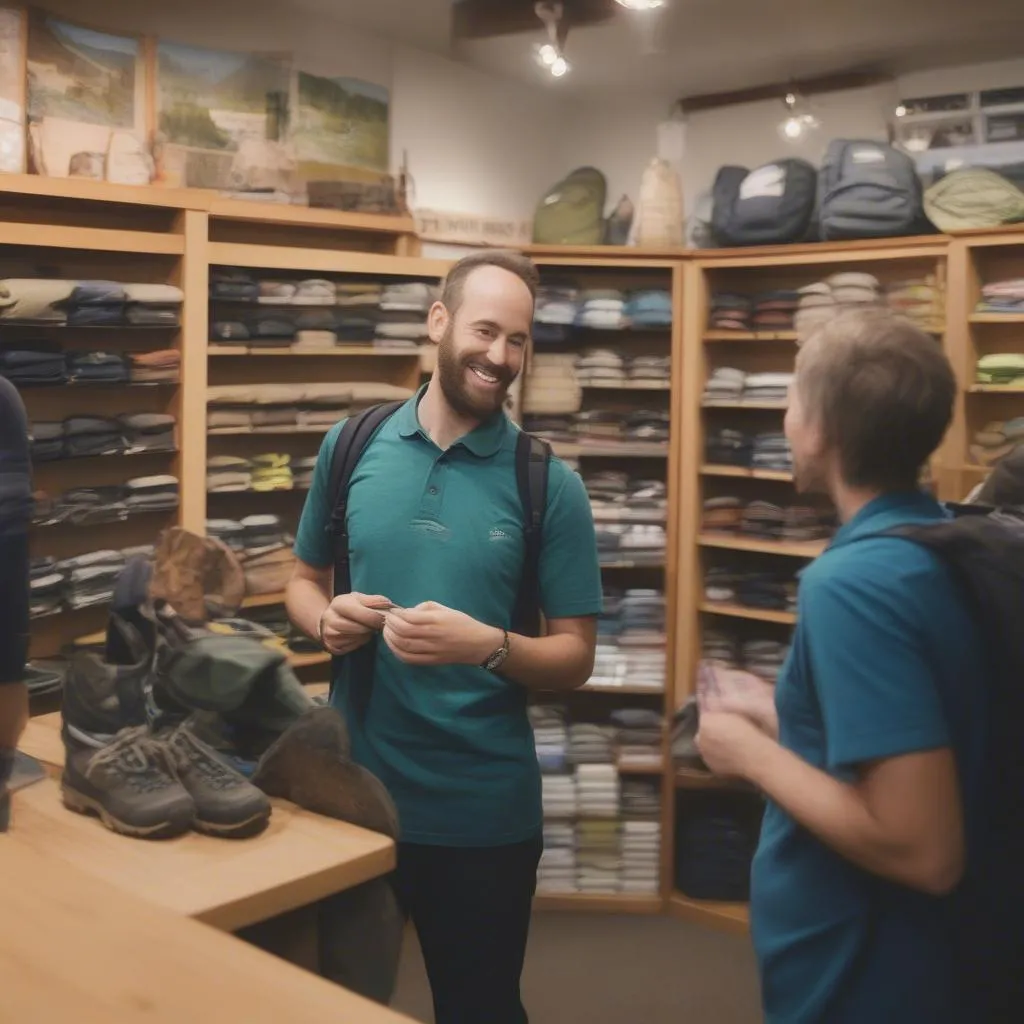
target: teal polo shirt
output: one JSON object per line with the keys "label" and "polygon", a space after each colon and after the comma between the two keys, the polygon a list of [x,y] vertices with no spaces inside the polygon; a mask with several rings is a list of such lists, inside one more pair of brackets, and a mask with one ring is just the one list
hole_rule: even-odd
{"label": "teal polo shirt", "polygon": [[[800,581],[797,624],[789,657],[778,680],[776,694],[781,744],[834,777],[851,781],[859,764],[950,745],[956,756],[967,815],[970,858],[972,810],[984,796],[979,781],[985,730],[983,649],[977,629],[953,578],[938,557],[913,541],[876,535],[901,524],[935,521],[946,516],[941,506],[923,493],[886,495],[870,503],[838,531],[829,549],[805,570]],[[862,871],[825,846],[770,801],[752,874],[751,927],[761,970],[766,1021],[782,1024],[950,1024],[971,1018],[958,1015],[952,954],[953,901],[924,895]]]}
{"label": "teal polo shirt", "polygon": [[[348,508],[353,591],[382,595],[405,608],[430,600],[459,610],[491,626],[510,628],[523,564],[523,529],[514,458],[518,429],[502,412],[442,451],[420,426],[416,409],[423,390],[383,424],[363,455],[352,478]],[[399,809],[402,841],[430,845],[491,846],[530,840],[542,827],[540,776],[523,688],[477,666],[407,666],[377,636],[372,700],[363,722],[352,712],[344,670],[336,681],[333,700],[349,721],[354,758],[383,780]],[[560,460],[551,459],[539,576],[542,610],[549,619],[599,615],[602,593],[593,520],[587,493],[579,476]],[[299,559],[318,568],[333,565],[329,524],[335,497],[329,493],[330,464],[341,427],[338,423],[323,442],[297,534],[295,552]]]}

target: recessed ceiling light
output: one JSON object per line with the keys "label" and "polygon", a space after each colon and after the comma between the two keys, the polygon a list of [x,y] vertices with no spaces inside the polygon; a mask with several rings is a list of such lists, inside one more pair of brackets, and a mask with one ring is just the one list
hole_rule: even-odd
{"label": "recessed ceiling light", "polygon": [[628,9],[642,11],[653,10],[664,6],[665,0],[616,0],[620,5]]}
{"label": "recessed ceiling light", "polygon": [[564,57],[558,55],[550,67],[550,71],[553,76],[557,78],[565,76],[570,71],[570,66]]}

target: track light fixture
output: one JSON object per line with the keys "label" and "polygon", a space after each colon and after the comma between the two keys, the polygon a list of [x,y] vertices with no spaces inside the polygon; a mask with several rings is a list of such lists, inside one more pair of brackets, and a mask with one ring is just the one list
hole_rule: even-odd
{"label": "track light fixture", "polygon": [[564,48],[567,36],[567,26],[564,20],[564,10],[562,2],[537,2],[534,9],[537,16],[544,26],[549,40],[535,48],[535,56],[539,64],[543,67],[555,78],[562,78],[572,69],[564,54]]}

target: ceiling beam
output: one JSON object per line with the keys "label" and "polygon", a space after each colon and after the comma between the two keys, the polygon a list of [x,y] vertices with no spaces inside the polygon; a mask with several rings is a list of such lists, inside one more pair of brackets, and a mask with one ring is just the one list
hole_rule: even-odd
{"label": "ceiling beam", "polygon": [[733,105],[783,98],[788,92],[795,92],[805,97],[878,85],[893,80],[891,75],[874,72],[846,72],[816,77],[769,84],[739,90],[686,97],[678,100],[682,113],[705,111]]}

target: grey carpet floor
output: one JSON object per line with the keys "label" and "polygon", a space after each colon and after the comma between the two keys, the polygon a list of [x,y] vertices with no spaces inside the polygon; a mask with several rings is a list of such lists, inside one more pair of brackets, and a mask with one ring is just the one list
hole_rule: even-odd
{"label": "grey carpet floor", "polygon": [[[523,982],[524,1001],[532,1024],[755,1024],[761,1020],[755,962],[747,940],[665,917],[581,914],[546,912],[535,913]],[[394,1007],[421,1022],[433,1022],[429,992],[419,950],[413,937],[409,938]]]}

